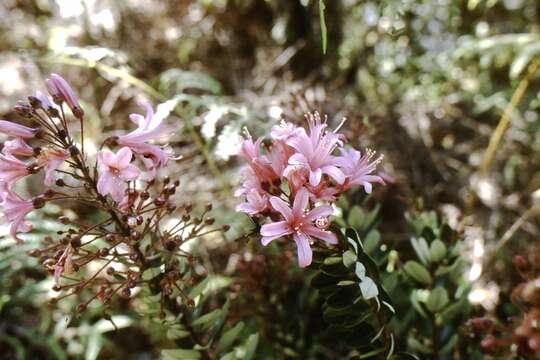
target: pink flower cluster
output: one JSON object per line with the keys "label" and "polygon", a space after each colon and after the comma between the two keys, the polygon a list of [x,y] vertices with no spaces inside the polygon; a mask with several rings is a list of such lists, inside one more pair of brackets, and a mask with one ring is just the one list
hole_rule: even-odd
{"label": "pink flower cluster", "polygon": [[[306,116],[309,126],[308,130],[287,122],[274,126],[271,131],[271,142],[269,146],[263,146],[263,139],[259,138],[255,141],[248,135],[241,145],[238,154],[247,164],[241,171],[244,180],[240,188],[236,190],[235,196],[242,197],[245,201],[239,204],[236,209],[257,219],[268,218],[272,221],[261,226],[262,244],[266,246],[270,241],[282,237],[292,237],[297,246],[299,266],[305,267],[311,264],[312,258],[311,242],[313,237],[332,245],[337,243],[337,238],[328,228],[332,205],[340,194],[356,186],[362,186],[367,193],[371,193],[373,183],[384,183],[382,177],[376,174],[376,168],[382,157],[374,158],[375,152],[368,150],[363,154],[354,149],[344,148],[345,136],[335,131],[330,131],[317,112]],[[263,154],[263,147],[268,150]]]}
{"label": "pink flower cluster", "polygon": [[[84,141],[82,132],[84,119],[84,113],[75,93],[67,82],[56,73],[46,80],[47,89],[52,101],[43,92],[37,91],[35,96],[29,96],[29,103],[20,102],[14,109],[23,117],[35,123],[38,127],[31,127],[0,119],[0,132],[8,136],[8,140],[4,142],[0,155],[0,203],[5,219],[10,225],[10,233],[19,242],[23,241],[16,235],[20,232],[29,232],[32,226],[25,220],[26,215],[34,209],[43,206],[44,202],[55,200],[54,195],[62,194],[51,189],[62,180],[57,178],[58,171],[73,175],[76,180],[86,176],[93,184],[89,170],[91,167],[86,165],[87,155],[82,152],[70,133],[72,126],[68,126],[68,120],[64,113],[63,105],[66,104],[74,116],[81,124],[80,145]],[[166,165],[171,156],[161,146],[151,143],[163,137],[168,131],[159,118],[155,118],[150,103],[144,103],[147,115],[131,114],[130,119],[138,126],[135,130],[124,135],[114,137],[110,143],[122,146],[116,154],[108,150],[100,150],[97,155],[95,191],[103,196],[109,195],[122,211],[129,207],[126,182],[136,180],[141,174],[141,170],[131,162],[138,159],[146,169],[145,179],[149,180],[155,177],[156,169]],[[21,179],[29,175],[37,173],[43,169],[45,174],[44,184],[49,190],[44,194],[25,201],[14,192],[14,185]],[[82,173],[72,173],[59,169],[67,162],[73,168],[83,169]]]}

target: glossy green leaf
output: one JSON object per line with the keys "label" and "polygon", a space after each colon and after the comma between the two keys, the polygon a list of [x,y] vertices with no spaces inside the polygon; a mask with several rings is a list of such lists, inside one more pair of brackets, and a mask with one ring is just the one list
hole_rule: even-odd
{"label": "glossy green leaf", "polygon": [[371,299],[377,296],[378,296],[379,292],[377,286],[373,280],[369,277],[365,277],[359,284],[363,298],[367,300]]}
{"label": "glossy green leaf", "polygon": [[429,252],[431,261],[436,262],[440,261],[441,260],[445,257],[447,249],[444,243],[441,241],[437,239],[431,243]]}
{"label": "glossy green leaf", "polygon": [[441,287],[437,287],[431,291],[426,303],[426,307],[432,312],[439,312],[447,305],[449,301],[448,294],[445,288]]}
{"label": "glossy green leaf", "polygon": [[161,355],[163,360],[197,360],[201,358],[201,355],[199,351],[190,349],[168,349],[166,350],[162,350]]}
{"label": "glossy green leaf", "polygon": [[404,269],[407,274],[416,281],[424,284],[428,285],[432,283],[432,278],[430,274],[426,268],[418,262],[414,261],[407,261],[404,266]]}
{"label": "glossy green leaf", "polygon": [[217,353],[221,353],[229,349],[243,329],[244,329],[244,324],[243,322],[239,322],[232,328],[226,331],[221,337],[217,345],[216,350]]}

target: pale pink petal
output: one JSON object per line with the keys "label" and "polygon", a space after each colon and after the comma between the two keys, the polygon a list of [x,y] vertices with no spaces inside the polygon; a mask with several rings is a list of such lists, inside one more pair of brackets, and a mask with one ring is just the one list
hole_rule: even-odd
{"label": "pale pink petal", "polygon": [[310,265],[312,261],[312,251],[309,242],[309,237],[303,234],[296,234],[296,232],[293,236],[295,242],[297,246],[298,260],[300,268],[306,267]]}
{"label": "pale pink petal", "polygon": [[333,210],[332,206],[328,205],[323,205],[325,206],[320,206],[315,208],[308,213],[305,217],[306,221],[312,221],[322,217],[327,217],[333,214]]}
{"label": "pale pink petal", "polygon": [[262,236],[269,237],[278,236],[278,237],[286,235],[291,233],[292,231],[286,221],[278,221],[280,222],[269,223],[271,224],[266,224],[262,226],[260,232]]}
{"label": "pale pink petal", "polygon": [[254,215],[258,213],[259,212],[257,208],[256,210],[250,203],[246,202],[238,204],[235,208],[235,211],[239,212],[243,212],[248,214],[250,215]]}
{"label": "pale pink petal", "polygon": [[320,229],[312,225],[305,225],[302,229],[303,232],[313,237],[323,240],[329,244],[337,244],[338,242],[336,235],[332,232]]}
{"label": "pale pink petal", "polygon": [[316,186],[320,183],[322,176],[322,170],[318,168],[314,171],[310,171],[309,177],[309,181],[312,186]]}
{"label": "pale pink petal", "polygon": [[309,162],[305,156],[303,154],[299,153],[296,153],[289,157],[288,162],[291,165],[299,165],[309,167]]}
{"label": "pale pink petal", "polygon": [[367,194],[371,194],[372,190],[372,184],[368,182],[364,182],[363,184],[365,191]]}
{"label": "pale pink petal", "polygon": [[326,166],[322,168],[322,172],[328,175],[332,178],[339,184],[343,184],[345,180],[345,176],[343,172],[335,166]]}
{"label": "pale pink petal", "polygon": [[117,152],[116,157],[116,163],[118,168],[121,169],[127,167],[131,161],[132,157],[132,151],[127,147],[123,147]]}
{"label": "pale pink petal", "polygon": [[270,202],[273,208],[281,214],[286,220],[290,220],[292,217],[292,212],[288,205],[282,200],[279,198],[274,196],[270,198]]}
{"label": "pale pink petal", "polygon": [[129,163],[127,167],[126,167],[120,172],[119,177],[123,180],[133,180],[137,178],[140,174],[140,170],[134,165],[130,164]]}
{"label": "pale pink petal", "polygon": [[125,194],[125,190],[124,185],[122,182],[114,182],[111,190],[111,196],[115,202],[120,203],[122,200]]}
{"label": "pale pink petal", "polygon": [[98,160],[101,166],[112,166],[116,165],[115,158],[114,154],[111,151],[107,150],[103,150],[99,152],[98,153]]}
{"label": "pale pink petal", "polygon": [[104,196],[105,196],[111,192],[114,182],[114,180],[110,173],[106,171],[107,172],[102,172],[99,177],[97,184],[97,189],[100,194]]}
{"label": "pale pink petal", "polygon": [[294,217],[299,217],[304,215],[304,210],[307,206],[309,201],[309,194],[308,192],[304,187],[297,192],[294,199],[292,212]]}

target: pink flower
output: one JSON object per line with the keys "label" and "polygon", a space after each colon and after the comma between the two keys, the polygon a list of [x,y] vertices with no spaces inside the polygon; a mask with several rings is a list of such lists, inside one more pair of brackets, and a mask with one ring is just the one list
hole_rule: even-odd
{"label": "pink flower", "polygon": [[45,166],[45,177],[44,184],[47,186],[52,186],[56,183],[55,172],[58,168],[64,161],[70,157],[70,152],[64,149],[48,148],[44,148],[41,152],[38,158],[38,164],[41,166]]}
{"label": "pink flower", "polygon": [[30,156],[34,154],[33,148],[28,145],[22,138],[16,138],[11,140],[6,141],[2,149],[2,153],[6,155],[11,155]]}
{"label": "pink flower", "polygon": [[9,187],[18,180],[23,177],[27,176],[29,173],[27,164],[10,154],[0,154],[0,182],[5,183]]}
{"label": "pink flower", "polygon": [[0,120],[0,132],[13,137],[21,138],[26,139],[35,137],[35,136],[38,131],[38,129],[28,127],[8,121],[4,120]]}
{"label": "pink flower", "polygon": [[124,196],[124,182],[130,180],[136,179],[140,175],[140,170],[135,166],[130,164],[132,157],[132,151],[127,147],[123,147],[115,154],[107,150],[103,150],[98,153],[97,158],[99,170],[99,177],[97,185],[97,189],[100,194],[105,196],[110,193],[114,201],[121,202]]}
{"label": "pink flower", "polygon": [[235,190],[234,195],[235,197],[239,197],[247,194],[252,190],[262,191],[262,188],[258,178],[255,175],[253,171],[250,167],[243,167],[240,171],[240,175],[243,179],[241,187]]}
{"label": "pink flower", "polygon": [[288,165],[289,158],[293,155],[295,151],[292,147],[288,146],[285,142],[278,140],[274,142],[269,155],[270,161],[270,165],[272,168],[274,173],[279,177],[281,177]]}
{"label": "pink flower", "polygon": [[314,202],[323,201],[336,202],[336,196],[339,190],[334,187],[330,186],[330,185],[326,180],[322,180],[317,186],[312,186],[306,183],[306,188],[310,194],[310,199]]}
{"label": "pink flower", "polygon": [[342,148],[342,170],[346,177],[346,180],[342,187],[345,190],[355,186],[363,186],[367,194],[371,193],[372,189],[372,183],[379,183],[384,184],[384,180],[379,176],[373,174],[377,166],[382,160],[382,156],[372,160],[375,155],[375,152],[369,149],[361,156],[360,152],[354,149],[344,150]]}
{"label": "pink flower", "polygon": [[33,200],[24,200],[14,193],[9,190],[0,194],[1,199],[0,206],[2,207],[4,218],[11,223],[10,228],[10,233],[20,244],[24,241],[17,236],[17,232],[27,232],[31,230],[33,226],[24,220],[25,216],[34,209]]}
{"label": "pink flower", "polygon": [[[310,131],[309,135],[304,131],[290,138],[286,143],[294,148],[297,152],[289,158],[289,165],[293,167],[299,166],[308,170],[308,181],[313,186],[317,186],[320,182],[324,173],[334,179],[338,184],[342,184],[346,180],[343,172],[339,169],[340,161],[338,157],[332,155],[337,146],[342,144],[342,136],[334,133],[324,133],[327,124],[320,122],[320,118],[315,114],[308,118],[310,126]],[[287,169],[284,176],[291,170]]]}
{"label": "pink flower", "polygon": [[48,91],[55,101],[65,101],[68,106],[76,117],[81,117],[85,114],[79,104],[77,96],[67,81],[57,74],[52,73],[49,79],[46,80],[46,84]]}
{"label": "pink flower", "polygon": [[151,104],[147,102],[141,103],[146,109],[146,117],[139,114],[130,114],[131,121],[137,124],[138,128],[130,133],[118,137],[117,142],[119,145],[129,147],[137,156],[151,173],[151,179],[155,176],[156,168],[166,165],[171,156],[158,145],[149,144],[148,141],[158,140],[166,134],[167,130],[161,120],[155,117]]}
{"label": "pink flower", "polygon": [[271,163],[266,156],[261,155],[260,151],[260,147],[262,142],[262,138],[258,138],[254,143],[250,135],[242,142],[238,151],[238,156],[242,157],[246,161],[253,171],[255,175],[262,182],[271,182],[277,177],[272,168]]}
{"label": "pink flower", "polygon": [[285,141],[292,137],[296,136],[302,133],[304,130],[291,123],[282,120],[279,125],[274,125],[272,128],[270,133],[271,137],[277,140],[283,140]]}
{"label": "pink flower", "polygon": [[252,216],[260,213],[267,209],[268,205],[268,197],[266,194],[255,189],[253,189],[248,193],[246,195],[246,202],[236,205],[236,211],[246,213]]}
{"label": "pink flower", "polygon": [[273,240],[288,235],[292,235],[297,246],[299,266],[305,267],[311,264],[312,258],[312,251],[310,245],[311,236],[325,241],[329,244],[337,244],[338,242],[336,237],[332,232],[321,229],[312,224],[318,219],[327,217],[331,215],[333,211],[331,206],[319,206],[306,213],[305,210],[309,202],[309,194],[305,189],[301,189],[295,196],[292,209],[284,201],[277,197],[271,197],[270,201],[273,208],[283,216],[284,220],[262,225],[261,232],[262,237],[261,242],[265,246]]}

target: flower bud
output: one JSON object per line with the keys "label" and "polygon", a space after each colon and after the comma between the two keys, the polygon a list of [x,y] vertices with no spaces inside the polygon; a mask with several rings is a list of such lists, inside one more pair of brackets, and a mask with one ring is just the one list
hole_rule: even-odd
{"label": "flower bud", "polygon": [[84,112],[80,106],[76,94],[70,86],[65,79],[58,75],[53,73],[51,74],[51,78],[46,80],[47,89],[53,98],[54,101],[59,104],[65,102],[71,110],[74,116],[78,118],[82,118],[84,116]]}
{"label": "flower bud", "polygon": [[170,240],[168,240],[165,244],[165,248],[169,251],[173,251],[175,250],[177,245],[174,241]]}
{"label": "flower bud", "polygon": [[31,105],[27,103],[22,102],[18,102],[14,109],[19,115],[23,117],[27,117],[27,118],[32,116],[32,113],[33,109]]}
{"label": "flower bud", "polygon": [[517,255],[513,257],[512,262],[515,267],[519,270],[521,271],[525,271],[529,270],[530,267],[528,262],[527,261],[524,257],[520,255]]}
{"label": "flower bud", "polygon": [[81,246],[81,238],[78,236],[76,236],[71,239],[70,243],[72,247],[77,248]]}
{"label": "flower bud", "polygon": [[38,129],[28,127],[4,120],[0,120],[0,132],[10,136],[19,138],[28,139],[36,137]]}
{"label": "flower bud", "polygon": [[71,156],[73,157],[77,156],[80,152],[77,146],[75,145],[71,145],[68,149]]}
{"label": "flower bud", "polygon": [[166,200],[162,197],[157,197],[159,198],[154,199],[154,204],[159,207],[163,206],[165,204]]}
{"label": "flower bud", "polygon": [[45,204],[45,200],[44,200],[43,196],[37,196],[32,200],[32,204],[34,208],[34,209],[38,209],[42,208]]}
{"label": "flower bud", "polygon": [[488,335],[487,337],[482,340],[480,345],[483,352],[490,354],[494,354],[498,349],[497,339],[492,335]]}

